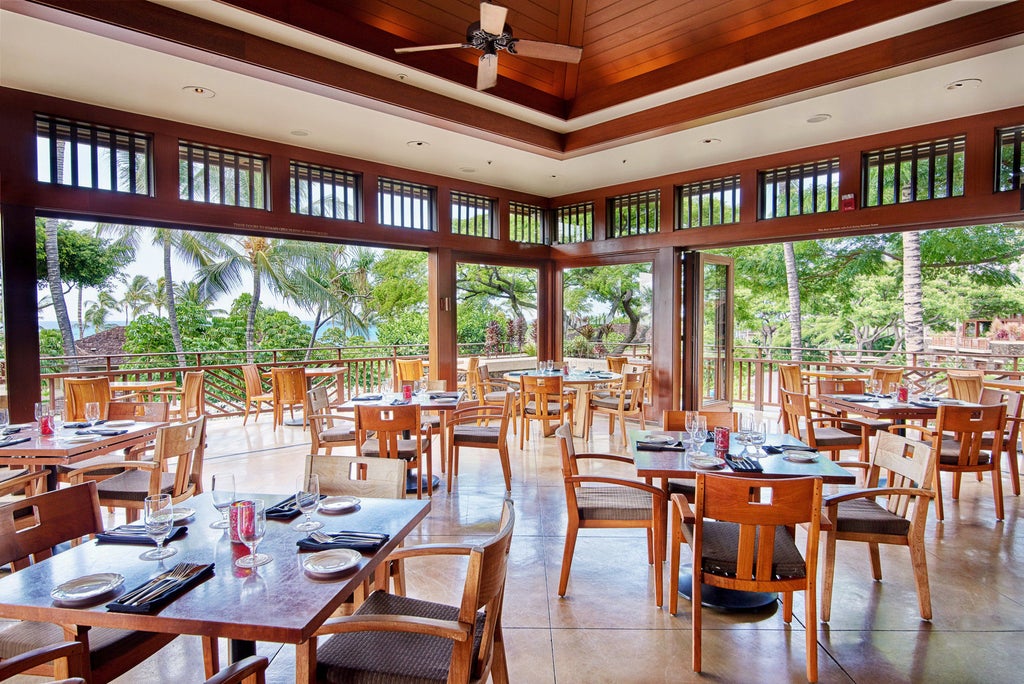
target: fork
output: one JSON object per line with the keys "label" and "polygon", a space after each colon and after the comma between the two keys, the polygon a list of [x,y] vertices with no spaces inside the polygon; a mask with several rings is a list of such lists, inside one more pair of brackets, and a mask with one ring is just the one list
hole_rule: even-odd
{"label": "fork", "polygon": [[192,576],[202,565],[182,562],[178,563],[175,567],[134,591],[120,598],[118,602],[128,605],[137,605],[157,595],[170,586]]}
{"label": "fork", "polygon": [[319,543],[332,543],[336,540],[332,536],[322,532],[319,530],[315,530],[310,533],[310,538]]}

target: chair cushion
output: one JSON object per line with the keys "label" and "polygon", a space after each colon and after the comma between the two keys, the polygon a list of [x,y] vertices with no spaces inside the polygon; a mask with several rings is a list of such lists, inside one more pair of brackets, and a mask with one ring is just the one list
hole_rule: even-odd
{"label": "chair cushion", "polygon": [[335,426],[319,432],[319,438],[321,442],[355,442],[356,436],[354,425],[350,423],[344,424],[336,424]]}
{"label": "chair cushion", "polygon": [[[335,635],[318,643],[316,675],[317,681],[374,684],[386,684],[392,682],[447,682],[454,642],[444,638],[419,634],[373,632]],[[394,595],[378,591],[370,595],[357,611],[355,615],[404,615],[443,620],[457,620],[458,607]],[[473,649],[474,661],[480,648],[485,615],[481,612],[477,615]]]}
{"label": "chair cushion", "polygon": [[[871,432],[886,431],[894,424],[890,421],[880,420],[863,417],[856,417],[860,422],[867,423]],[[852,423],[843,423],[840,428],[850,433],[860,435],[860,426]]]}
{"label": "chair cushion", "polygon": [[[861,441],[859,434],[855,435],[838,428],[823,426],[821,427],[815,427],[814,431],[816,444],[821,447],[840,446],[847,446],[856,447],[860,445]],[[806,430],[801,429],[801,439],[807,443]]]}
{"label": "chair cushion", "polygon": [[484,403],[495,404],[503,404],[507,393],[504,389],[499,391],[494,391],[484,394],[483,399]]}
{"label": "chair cushion", "polygon": [[482,426],[464,424],[466,425],[454,425],[453,432],[454,443],[457,444],[461,441],[493,444],[497,444],[500,436],[500,427]]}
{"label": "chair cushion", "polygon": [[[556,402],[548,402],[547,411],[549,415],[558,415],[561,409],[560,404]],[[525,407],[525,413],[532,415],[536,415],[537,413],[536,401],[529,401]]]}
{"label": "chair cushion", "polygon": [[[115,499],[143,502],[149,494],[148,490],[151,474],[149,470],[130,469],[98,483],[98,493],[100,499]],[[175,473],[161,473],[161,492],[170,494],[173,490],[175,477]]]}
{"label": "chair cushion", "polygon": [[575,489],[580,520],[643,520],[651,518],[653,507],[652,497],[650,493],[629,487],[607,487],[603,486],[583,487]]}
{"label": "chair cushion", "polygon": [[696,489],[696,481],[691,479],[669,479],[667,485],[668,495],[679,493],[683,495],[692,503],[694,500]]}
{"label": "chair cushion", "polygon": [[[593,397],[590,402],[591,407],[608,409],[617,411],[619,407],[619,395],[603,397]],[[631,400],[631,393],[628,392],[623,404],[623,407],[628,410]]]}
{"label": "chair cushion", "polygon": [[866,499],[855,499],[839,502],[837,520],[835,524],[837,532],[853,532],[874,534],[905,535],[909,530],[910,524],[908,520],[887,510],[876,502]]}
{"label": "chair cushion", "polygon": [[[58,475],[62,475],[66,476],[74,473],[77,469],[108,463],[121,462],[126,460],[124,453],[116,452],[98,456],[80,461],[73,464],[59,464],[56,466]],[[123,472],[125,468],[119,467],[112,467],[112,468],[93,471],[87,477],[101,477],[114,475]],[[142,460],[153,461],[153,453],[150,452],[145,454],[137,460]]]}
{"label": "chair cushion", "polygon": [[[399,458],[407,460],[414,460],[417,458],[416,451],[416,441],[411,439],[398,439]],[[380,457],[381,453],[379,442],[377,439],[367,439],[360,447],[360,454],[365,457]]]}
{"label": "chair cushion", "polygon": [[[48,645],[65,641],[63,629],[56,624],[29,621],[13,622],[0,631],[0,661],[28,651]],[[89,630],[90,653],[96,663],[109,660],[118,652],[132,648],[141,638],[152,636],[148,633],[101,627],[94,627]]]}
{"label": "chair cushion", "polygon": [[[703,554],[702,567],[704,571],[715,575],[732,576],[736,574],[736,557],[738,546],[740,525],[733,523],[708,520],[703,523]],[[776,530],[772,567],[773,575],[780,578],[799,578],[805,576],[805,566],[804,561],[789,531],[780,525]]]}
{"label": "chair cushion", "polygon": [[[949,465],[957,465],[959,462],[960,441],[949,437],[945,437],[942,442],[939,460],[940,464]],[[991,462],[991,453],[983,451],[978,454],[978,464],[983,465]]]}

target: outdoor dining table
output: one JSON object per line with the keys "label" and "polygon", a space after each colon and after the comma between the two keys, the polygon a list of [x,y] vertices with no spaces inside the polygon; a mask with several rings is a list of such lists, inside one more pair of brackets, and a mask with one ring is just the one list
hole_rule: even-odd
{"label": "outdoor dining table", "polygon": [[137,380],[135,381],[110,381],[110,389],[113,399],[122,398],[126,395],[130,396],[135,395],[139,396],[144,402],[152,399],[152,393],[158,390],[175,388],[177,383],[173,380]]}
{"label": "outdoor dining table", "polygon": [[904,423],[910,420],[928,421],[936,418],[939,406],[944,404],[962,406],[977,405],[950,398],[938,398],[934,400],[926,400],[919,398],[914,398],[904,402],[895,401],[890,398],[870,395],[849,395],[827,394],[817,396],[818,404],[834,409],[840,413],[859,415],[878,420],[885,420],[897,424]]}
{"label": "outdoor dining table", "polygon": [[[563,385],[577,386],[580,390],[576,398],[572,426],[574,436],[581,437],[587,408],[586,391],[599,385],[616,383],[622,380],[622,374],[610,371],[596,371],[572,370],[567,374],[560,370],[550,371],[527,370],[506,372],[502,377],[504,381],[511,384],[520,385],[519,379],[524,375],[536,377],[553,377],[562,376]],[[554,433],[554,426],[545,426],[544,433],[546,437]]]}
{"label": "outdoor dining table", "polygon": [[[429,499],[362,499],[355,511],[337,515],[314,513],[328,532],[345,530],[388,534],[388,540],[376,551],[363,553],[356,569],[335,578],[315,579],[307,575],[296,543],[308,534],[297,530],[291,521],[268,520],[266,535],[257,550],[270,554],[274,560],[253,570],[235,567],[234,560],[249,552],[244,545],[231,542],[227,530],[212,529],[209,524],[220,518],[207,492],[178,505],[195,509],[194,517],[184,521],[188,528],[187,534],[167,544],[177,549],[177,554],[158,563],[138,559],[143,546],[89,541],[0,579],[0,617],[86,627],[107,627],[165,633],[225,637],[231,640],[232,661],[254,653],[256,640],[300,645],[314,633],[425,517],[431,508]],[[180,562],[215,563],[212,575],[153,614],[107,611],[106,603]],[[94,573],[118,573],[124,577],[123,587],[92,606],[69,607],[56,603],[49,594],[58,584]],[[238,500],[261,498],[270,506],[284,498],[279,494],[238,494]]]}
{"label": "outdoor dining table", "polygon": [[[33,423],[11,427],[21,429],[8,437],[11,441],[28,437],[28,441],[0,447],[0,465],[35,469],[51,466],[64,466],[105,454],[153,441],[159,428],[167,426],[168,422],[135,422],[123,427],[108,426],[104,423],[88,428],[63,427],[55,435],[41,435],[37,424]],[[85,441],[88,436],[75,434],[86,429],[120,432],[124,434],[95,434],[93,440]],[[47,480],[47,490],[55,490],[58,482],[56,468],[51,468]]]}
{"label": "outdoor dining table", "polygon": [[[682,450],[649,450],[638,448],[638,442],[642,443],[653,435],[667,435],[678,440],[689,440],[686,432],[647,430],[629,430],[628,439],[637,474],[641,478],[659,478],[666,491],[668,478],[694,479],[698,472],[720,473],[737,476],[765,478],[779,478],[809,476],[820,477],[825,484],[851,485],[856,483],[856,476],[821,454],[814,462],[790,461],[784,453],[766,455],[756,460],[764,472],[735,470],[727,465],[719,469],[698,468],[692,465]],[[778,595],[768,592],[746,592],[702,585],[702,605],[725,611],[753,611],[774,604]],[[805,443],[787,434],[769,434],[765,446],[776,447],[787,445],[806,447]],[[690,570],[681,568],[677,586],[680,594],[688,598],[691,594],[692,576]],[[743,446],[732,433],[728,452],[734,455],[739,454]],[[714,449],[713,443],[705,443],[701,450],[710,455]],[[821,529],[827,529],[832,525],[822,512]]]}

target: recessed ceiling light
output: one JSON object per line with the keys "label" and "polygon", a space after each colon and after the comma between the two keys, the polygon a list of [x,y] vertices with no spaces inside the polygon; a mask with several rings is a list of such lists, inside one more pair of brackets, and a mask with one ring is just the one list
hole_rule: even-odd
{"label": "recessed ceiling light", "polygon": [[207,98],[207,99],[215,97],[216,93],[211,89],[200,86],[186,86],[181,89],[187,93],[203,98]]}
{"label": "recessed ceiling light", "polygon": [[822,113],[811,116],[807,119],[807,123],[819,123],[824,122],[832,118],[830,114]]}
{"label": "recessed ceiling light", "polygon": [[460,168],[459,166],[459,171],[465,173],[475,173],[477,169],[475,167],[469,166],[461,166]]}
{"label": "recessed ceiling light", "polygon": [[306,129],[295,129],[290,131],[290,135],[298,137],[305,137],[310,135],[310,131]]}
{"label": "recessed ceiling light", "polygon": [[945,86],[946,90],[951,91],[961,90],[976,89],[982,84],[982,80],[977,78],[968,78],[955,81],[950,83]]}
{"label": "recessed ceiling light", "polygon": [[717,144],[721,143],[721,139],[712,137],[710,138],[706,138],[701,141],[704,144]]}
{"label": "recessed ceiling light", "polygon": [[406,145],[410,147],[426,147],[430,145],[430,143],[425,141],[419,140],[411,140],[407,141]]}
{"label": "recessed ceiling light", "polygon": [[398,73],[397,75],[396,73],[396,78],[400,81],[405,81],[408,77],[408,75],[404,73]]}

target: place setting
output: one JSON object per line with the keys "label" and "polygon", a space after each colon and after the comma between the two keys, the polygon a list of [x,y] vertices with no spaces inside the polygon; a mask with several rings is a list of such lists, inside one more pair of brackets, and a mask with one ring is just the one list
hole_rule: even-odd
{"label": "place setting", "polygon": [[160,573],[120,596],[106,605],[108,611],[132,613],[154,613],[178,597],[214,574],[215,563],[204,564],[183,562],[177,564],[170,569]]}

